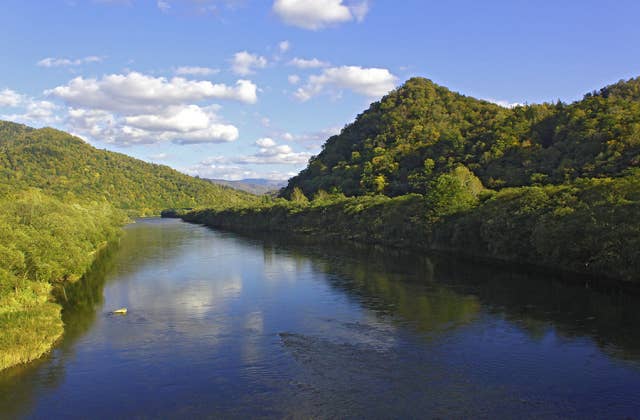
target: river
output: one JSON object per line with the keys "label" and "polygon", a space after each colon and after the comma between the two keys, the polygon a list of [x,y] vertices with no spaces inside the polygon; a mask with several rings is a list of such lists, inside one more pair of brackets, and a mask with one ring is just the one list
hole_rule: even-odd
{"label": "river", "polygon": [[[69,301],[64,309],[65,337],[51,354],[35,362],[0,372],[0,418],[254,418],[259,417],[476,418],[613,418],[640,417],[640,299],[615,293],[604,293],[542,275],[465,263],[451,258],[418,256],[383,250],[291,244],[276,238],[249,238],[168,219],[144,219],[127,227],[119,245],[104,254],[87,277],[66,290]],[[128,307],[126,316],[110,315],[111,310]]]}

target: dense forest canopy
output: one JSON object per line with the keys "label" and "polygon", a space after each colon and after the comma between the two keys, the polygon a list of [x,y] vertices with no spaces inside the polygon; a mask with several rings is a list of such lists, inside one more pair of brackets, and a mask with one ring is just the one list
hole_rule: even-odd
{"label": "dense forest canopy", "polygon": [[0,197],[0,370],[9,366],[31,360],[44,354],[62,333],[61,306],[51,301],[51,292],[54,286],[61,287],[80,278],[90,267],[99,248],[119,235],[120,227],[126,220],[126,216],[103,199],[83,204],[64,202],[46,195],[34,188]]}
{"label": "dense forest canopy", "polygon": [[159,214],[164,208],[190,208],[202,205],[219,208],[254,200],[251,195],[185,175],[166,166],[147,163],[122,154],[94,148],[80,139],[64,132],[49,128],[35,129],[23,125],[0,121],[0,196],[30,188],[38,188],[50,195],[67,200],[97,200],[105,198],[113,205],[135,215]]}
{"label": "dense forest canopy", "polygon": [[309,197],[320,190],[343,193],[349,196],[378,193],[394,196],[410,193],[425,193],[438,176],[448,173],[463,165],[479,177],[484,186],[490,188],[558,184],[584,178],[621,176],[627,168],[640,165],[640,78],[623,81],[586,95],[582,100],[567,105],[561,102],[519,106],[508,108],[455,93],[424,78],[413,78],[362,113],[338,135],[329,138],[320,154],[311,159],[307,168],[289,182],[281,195],[289,197],[297,186]]}

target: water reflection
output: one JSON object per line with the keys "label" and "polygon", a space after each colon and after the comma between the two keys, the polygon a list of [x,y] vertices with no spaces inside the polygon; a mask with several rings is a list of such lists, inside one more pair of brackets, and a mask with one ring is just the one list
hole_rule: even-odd
{"label": "water reflection", "polygon": [[63,381],[65,373],[65,361],[74,357],[74,345],[81,336],[86,333],[95,322],[97,313],[104,301],[102,292],[109,272],[113,269],[115,262],[115,256],[118,252],[118,244],[112,244],[102,251],[100,257],[93,265],[90,272],[80,281],[66,287],[63,295],[61,290],[56,291],[57,298],[63,305],[62,317],[65,327],[64,336],[53,352],[34,362],[14,367],[0,373],[0,414],[7,418],[15,418],[28,412],[38,395],[48,389],[54,389]]}
{"label": "water reflection", "polygon": [[[640,389],[640,337],[637,298],[597,292],[561,282],[555,278],[496,269],[442,257],[426,257],[365,248],[292,244],[290,238],[245,238],[171,220],[146,220],[129,227],[118,248],[105,253],[89,276],[66,290],[64,339],[53,353],[35,363],[0,373],[0,417],[194,417],[336,417],[422,416],[459,417],[567,416],[634,415],[640,400],[635,390]],[[109,311],[122,306],[130,308],[127,317],[108,316]]]}
{"label": "water reflection", "polygon": [[345,292],[380,315],[397,315],[404,321],[410,321],[419,331],[432,332],[473,321],[481,309],[491,314],[500,316],[527,332],[533,339],[544,337],[551,328],[565,338],[588,337],[613,356],[630,360],[640,360],[640,331],[636,327],[640,322],[640,297],[613,290],[607,292],[591,289],[575,278],[568,279],[564,277],[466,262],[442,255],[417,255],[394,250],[353,246],[320,247],[300,241],[292,247],[291,238],[271,236],[254,238],[265,243],[265,255],[284,255],[301,263],[310,262],[317,271],[329,274],[328,281],[332,286]]}

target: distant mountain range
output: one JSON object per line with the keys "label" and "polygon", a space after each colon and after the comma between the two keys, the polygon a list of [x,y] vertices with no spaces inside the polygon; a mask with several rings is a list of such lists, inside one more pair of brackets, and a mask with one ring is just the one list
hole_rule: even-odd
{"label": "distant mountain range", "polygon": [[279,190],[287,185],[287,180],[272,180],[260,178],[248,178],[245,179],[233,181],[218,179],[209,179],[207,180],[215,184],[225,186],[258,195],[278,192]]}

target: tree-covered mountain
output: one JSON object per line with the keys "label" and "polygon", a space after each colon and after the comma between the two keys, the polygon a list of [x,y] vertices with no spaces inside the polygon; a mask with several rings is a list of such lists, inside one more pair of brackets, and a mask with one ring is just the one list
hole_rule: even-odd
{"label": "tree-covered mountain", "polygon": [[640,78],[618,83],[589,94],[578,102],[519,106],[510,109],[455,93],[426,79],[415,78],[377,102],[325,144],[321,153],[310,160],[308,167],[291,180],[278,199],[265,199],[258,205],[242,209],[198,210],[182,214],[183,219],[225,229],[244,231],[272,231],[294,233],[329,242],[348,240],[369,244],[378,244],[426,252],[437,250],[483,259],[534,265],[640,284],[640,229],[635,219],[640,212]]}
{"label": "tree-covered mountain", "polygon": [[119,153],[96,149],[82,140],[67,133],[50,128],[34,129],[23,125],[0,121],[0,196],[30,188],[38,188],[48,194],[66,201],[106,199],[114,206],[135,214],[158,214],[164,208],[190,208],[202,205],[219,208],[250,201],[255,198],[248,194],[185,175],[166,166],[147,163]]}
{"label": "tree-covered mountain", "polygon": [[620,82],[586,95],[582,100],[569,104],[562,103],[518,106],[511,109],[456,93],[422,78],[413,78],[362,113],[338,135],[329,138],[320,154],[310,160],[308,167],[290,181],[282,195],[289,197],[296,186],[309,196],[320,190],[340,192],[350,195],[377,193],[394,196],[410,193],[424,193],[437,177],[463,165],[480,178],[484,186],[495,189],[500,187],[557,184],[581,178],[619,176],[630,167],[640,165],[640,78]]}

